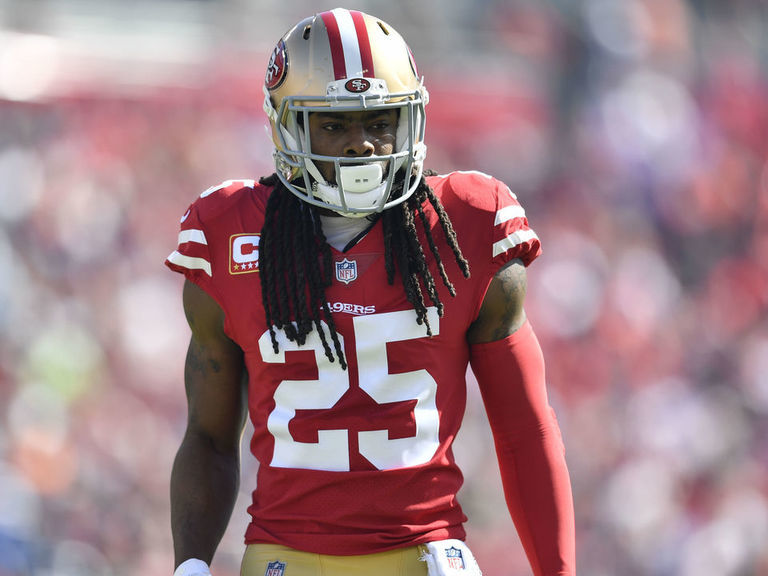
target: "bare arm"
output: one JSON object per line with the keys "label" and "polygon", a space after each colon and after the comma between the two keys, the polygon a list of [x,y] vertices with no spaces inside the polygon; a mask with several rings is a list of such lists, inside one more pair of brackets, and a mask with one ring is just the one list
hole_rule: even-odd
{"label": "bare arm", "polygon": [[199,287],[187,280],[184,287],[184,308],[192,333],[185,363],[185,384],[188,408],[187,428],[174,462],[171,478],[171,520],[176,566],[190,558],[198,558],[210,564],[229,521],[239,486],[239,462],[240,442],[245,420],[244,376],[245,372],[242,350],[225,335],[223,328],[223,313],[217,303]]}
{"label": "bare arm", "polygon": [[525,267],[518,258],[508,263],[498,271],[492,280],[487,291],[478,317],[469,329],[467,337],[470,344],[495,341],[505,338],[520,328],[523,324],[526,318],[523,306],[526,293],[527,284]]}

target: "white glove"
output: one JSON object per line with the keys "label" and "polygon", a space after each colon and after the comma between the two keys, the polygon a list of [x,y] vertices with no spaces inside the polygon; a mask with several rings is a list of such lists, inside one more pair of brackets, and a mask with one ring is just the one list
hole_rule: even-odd
{"label": "white glove", "polygon": [[176,569],[173,576],[211,576],[210,568],[206,562],[195,558],[191,558],[180,564]]}
{"label": "white glove", "polygon": [[421,559],[427,562],[429,576],[483,576],[472,553],[466,544],[462,541],[454,539],[447,539],[425,544],[426,552]]}

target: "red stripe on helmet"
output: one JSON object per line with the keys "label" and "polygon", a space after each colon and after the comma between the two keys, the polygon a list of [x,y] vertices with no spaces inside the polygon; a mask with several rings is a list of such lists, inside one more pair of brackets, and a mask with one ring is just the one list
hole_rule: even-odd
{"label": "red stripe on helmet", "polygon": [[336,80],[346,78],[346,67],[342,42],[338,24],[332,12],[328,11],[320,14],[328,33],[329,43],[334,69],[334,76]]}
{"label": "red stripe on helmet", "polygon": [[372,53],[370,41],[367,28],[365,24],[364,15],[358,11],[350,11],[355,28],[359,47],[364,77],[375,77]]}

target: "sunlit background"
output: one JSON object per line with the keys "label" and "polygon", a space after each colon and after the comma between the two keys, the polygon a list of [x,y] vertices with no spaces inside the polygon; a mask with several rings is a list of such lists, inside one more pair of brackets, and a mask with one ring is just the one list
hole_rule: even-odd
{"label": "sunlit background", "polygon": [[[518,194],[545,248],[529,272],[528,310],[546,353],[551,397],[563,428],[576,503],[579,574],[587,576],[756,576],[768,574],[768,7],[764,0],[369,0],[347,5],[381,16],[407,37],[431,93],[427,124],[428,166],[437,170],[478,169],[501,178]],[[179,218],[200,191],[225,179],[265,175],[272,171],[259,87],[272,46],[291,25],[308,14],[337,5],[303,0],[0,0],[0,576],[171,575],[168,484],[171,463],[185,424],[182,369],[188,334],[180,303],[181,277],[164,269],[163,260],[175,246]],[[470,517],[468,538],[487,576],[530,575],[503,501],[490,437],[476,390],[471,387],[469,409],[456,452],[468,479],[460,495]],[[254,463],[245,456],[241,498],[214,565],[215,576],[237,575]]]}

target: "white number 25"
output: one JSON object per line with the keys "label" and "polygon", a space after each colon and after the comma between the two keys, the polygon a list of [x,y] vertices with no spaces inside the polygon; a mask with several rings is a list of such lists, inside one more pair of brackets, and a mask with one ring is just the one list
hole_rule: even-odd
{"label": "white number 25", "polygon": [[[411,437],[390,439],[388,429],[358,432],[359,452],[380,470],[413,466],[426,463],[434,456],[439,444],[439,418],[435,401],[437,385],[433,377],[424,369],[398,374],[389,374],[386,343],[426,337],[423,326],[415,323],[415,310],[395,312],[354,317],[353,321],[360,388],[379,404],[384,403],[417,400],[413,410],[417,433]],[[299,409],[316,410],[331,409],[349,389],[349,375],[337,363],[331,363],[325,355],[317,331],[312,331],[301,348],[279,333],[280,350],[274,353],[268,331],[258,341],[264,362],[285,363],[285,350],[314,350],[318,370],[318,380],[284,380],[277,386],[274,396],[275,407],[268,417],[267,428],[276,441],[271,466],[347,472],[350,468],[348,429],[318,430],[318,442],[298,442],[290,435],[289,424]],[[429,308],[428,318],[434,334],[439,334],[439,318],[435,309]]]}

